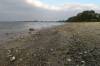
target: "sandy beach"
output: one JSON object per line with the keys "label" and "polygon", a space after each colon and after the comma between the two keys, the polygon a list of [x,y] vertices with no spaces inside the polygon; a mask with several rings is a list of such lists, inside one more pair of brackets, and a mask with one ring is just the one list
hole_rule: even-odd
{"label": "sandy beach", "polygon": [[[0,66],[34,66],[63,66],[72,65],[81,64],[79,63],[90,65],[94,63],[95,65],[95,61],[99,64],[100,63],[99,59],[100,53],[99,49],[94,50],[96,48],[100,48],[100,23],[70,23],[63,25],[52,28],[44,29],[37,31],[33,31],[29,32],[23,35],[23,33],[22,32],[22,37],[9,41],[5,43],[1,44],[0,49],[1,47],[0,54]],[[96,60],[94,61],[90,61],[89,62],[90,58],[92,60]],[[97,59],[95,59],[95,56],[99,58]],[[89,52],[92,51],[93,50],[93,52]],[[84,57],[85,59],[82,58]],[[80,52],[79,50],[80,48]],[[26,35],[27,34],[27,37]],[[79,57],[81,58],[78,58]]]}

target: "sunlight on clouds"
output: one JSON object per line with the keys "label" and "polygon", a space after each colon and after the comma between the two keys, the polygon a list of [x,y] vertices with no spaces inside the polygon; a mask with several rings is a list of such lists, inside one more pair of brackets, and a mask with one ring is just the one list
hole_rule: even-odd
{"label": "sunlight on clouds", "polygon": [[98,6],[94,4],[80,4],[78,3],[74,4],[68,3],[63,5],[57,6],[53,5],[49,5],[40,1],[41,0],[26,0],[27,3],[36,7],[42,8],[50,10],[54,10],[59,11],[64,10],[73,9],[84,10],[91,9],[95,10],[96,9],[100,9],[99,6]]}
{"label": "sunlight on clouds", "polygon": [[60,10],[60,7],[54,6],[51,5],[51,6],[47,4],[40,2],[42,1],[36,0],[26,0],[26,2],[34,6],[46,9],[53,10]]}
{"label": "sunlight on clouds", "polygon": [[43,3],[37,0],[27,0],[27,2],[37,7],[45,6],[43,4]]}
{"label": "sunlight on clouds", "polygon": [[68,4],[69,3],[65,4],[62,6],[62,9],[74,9],[83,10],[94,9],[92,10],[100,9],[99,6],[98,6],[94,4],[82,4],[76,3],[78,4],[72,4],[70,3]]}

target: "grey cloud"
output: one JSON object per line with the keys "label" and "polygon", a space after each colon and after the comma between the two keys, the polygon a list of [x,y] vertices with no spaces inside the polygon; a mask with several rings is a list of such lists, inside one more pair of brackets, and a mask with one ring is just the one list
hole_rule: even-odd
{"label": "grey cloud", "polygon": [[0,21],[14,21],[18,20],[16,21],[20,20],[18,21],[23,20],[61,20],[66,19],[71,16],[75,15],[79,12],[81,11],[79,10],[71,10],[59,11],[47,10],[42,8],[38,8],[30,5],[25,2],[25,0],[0,0]]}
{"label": "grey cloud", "polygon": [[71,14],[69,10],[69,12],[67,11],[52,11],[40,8],[37,8],[27,4],[26,2],[25,4],[25,0],[0,0],[0,21],[8,21],[23,20],[58,20],[67,19],[68,16],[72,16],[72,12]]}

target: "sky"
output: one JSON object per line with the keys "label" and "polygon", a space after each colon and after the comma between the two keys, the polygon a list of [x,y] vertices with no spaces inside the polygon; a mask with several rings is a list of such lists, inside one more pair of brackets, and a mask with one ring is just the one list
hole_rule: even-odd
{"label": "sky", "polygon": [[85,10],[94,10],[99,13],[100,13],[100,4],[99,6],[100,0],[0,0],[0,21],[31,21],[36,20],[49,21],[64,20],[68,19],[69,17],[74,16],[78,13],[79,13]]}

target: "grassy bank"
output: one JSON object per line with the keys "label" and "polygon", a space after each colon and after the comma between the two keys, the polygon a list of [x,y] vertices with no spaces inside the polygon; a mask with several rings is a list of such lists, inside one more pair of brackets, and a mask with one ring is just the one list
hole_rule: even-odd
{"label": "grassy bank", "polygon": [[7,43],[1,45],[0,48],[0,66],[100,66],[100,40],[100,23],[67,23],[67,24],[53,28],[49,29],[42,29],[44,30],[30,32],[29,35],[21,37],[12,41],[8,41]]}

